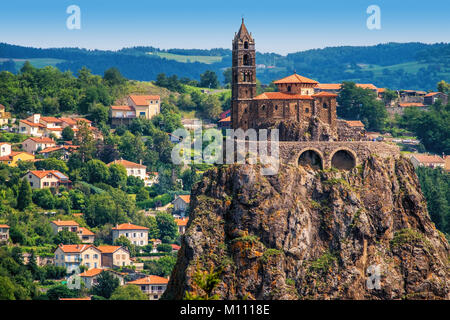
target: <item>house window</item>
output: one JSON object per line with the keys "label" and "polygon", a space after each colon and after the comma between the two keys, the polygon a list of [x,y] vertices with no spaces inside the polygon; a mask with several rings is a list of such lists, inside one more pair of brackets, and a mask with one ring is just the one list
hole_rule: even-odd
{"label": "house window", "polygon": [[94,259],[98,259],[98,255],[96,254],[94,254]]}
{"label": "house window", "polygon": [[136,236],[136,233],[133,233],[133,238],[137,237]]}
{"label": "house window", "polygon": [[30,182],[30,186],[33,187],[33,182]]}
{"label": "house window", "polygon": [[287,89],[288,92],[291,92],[291,86],[288,86]]}
{"label": "house window", "polygon": [[89,259],[89,255],[87,253],[85,256],[85,259]]}
{"label": "house window", "polygon": [[140,114],[140,117],[145,117],[146,115],[146,113],[144,112],[140,112],[139,116]]}
{"label": "house window", "polygon": [[144,291],[145,291],[145,286],[141,286],[141,290]]}

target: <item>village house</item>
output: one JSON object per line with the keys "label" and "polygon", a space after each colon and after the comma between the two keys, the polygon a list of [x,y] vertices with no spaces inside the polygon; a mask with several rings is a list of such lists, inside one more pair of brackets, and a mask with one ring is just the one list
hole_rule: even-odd
{"label": "village house", "polygon": [[79,225],[76,221],[71,220],[67,220],[63,221],[61,220],[57,220],[55,221],[51,221],[51,225],[53,233],[56,234],[64,230],[70,231],[76,233],[82,242],[83,243],[90,244],[94,243],[95,238],[95,234],[87,228],[81,227]]}
{"label": "village house", "polygon": [[79,125],[83,122],[86,123],[90,128],[92,123],[90,120],[83,118],[72,118],[62,117],[58,119],[61,121],[60,126],[63,129],[68,126],[73,130],[75,130],[79,129]]}
{"label": "village house", "polygon": [[440,100],[444,106],[445,105],[448,103],[448,95],[441,92],[430,92],[424,96],[424,104],[427,105],[432,105],[438,100]]}
{"label": "village house", "polygon": [[159,300],[162,295],[166,289],[168,283],[168,279],[154,275],[151,275],[146,277],[129,282],[127,284],[137,285],[142,292],[148,296],[150,300]]}
{"label": "village house", "polygon": [[12,151],[12,145],[6,142],[1,142],[0,145],[0,157],[2,157],[10,155]]}
{"label": "village house", "polygon": [[14,167],[17,166],[18,161],[32,161],[36,158],[35,157],[34,155],[24,151],[11,151],[10,154],[3,156],[0,157],[0,162],[7,165]]}
{"label": "village house", "polygon": [[44,135],[44,129],[47,127],[41,123],[40,122],[40,114],[35,114],[30,117],[26,119],[22,120],[19,121],[19,133],[27,135],[35,136],[36,137],[40,137]]}
{"label": "village house", "polygon": [[103,272],[107,272],[111,274],[116,278],[119,279],[119,284],[120,286],[124,285],[125,281],[124,279],[124,275],[119,273],[112,270],[103,269],[97,268],[93,268],[95,269],[91,269],[79,274],[80,278],[86,289],[91,290],[94,286],[98,284],[97,277]]}
{"label": "village house", "polygon": [[130,240],[133,245],[140,246],[144,246],[148,245],[148,235],[149,229],[145,227],[141,226],[134,225],[129,223],[123,223],[125,224],[116,225],[116,227],[112,228],[112,238],[113,242],[121,236],[124,236]]}
{"label": "village house", "polygon": [[0,104],[0,126],[2,126],[2,127],[8,124],[10,117],[11,119],[11,114],[10,112],[6,112],[6,107],[4,105]]}
{"label": "village house", "polygon": [[136,117],[142,117],[146,119],[150,119],[154,116],[160,113],[160,95],[130,95],[127,99],[128,104],[133,107],[135,111]]}
{"label": "village house", "polygon": [[439,156],[438,155],[418,154],[413,154],[409,157],[414,167],[416,168],[420,166],[424,166],[432,168],[435,168],[440,167],[444,169],[445,167],[445,160]]}
{"label": "village house", "polygon": [[10,227],[8,225],[4,224],[0,224],[0,242],[8,242],[9,238],[9,231]]}
{"label": "village house", "polygon": [[60,146],[55,146],[46,148],[38,152],[39,154],[44,156],[44,158],[55,157],[55,154],[59,154],[61,156],[57,157],[61,160],[63,160],[67,161],[72,153],[77,149],[79,148],[79,146],[71,145],[64,145]]}
{"label": "village house", "polygon": [[77,244],[75,245],[59,245],[54,253],[54,257],[55,265],[58,266],[66,267],[69,274],[81,266],[85,266],[88,270],[94,268],[101,268],[101,251],[96,248],[95,246],[87,244]]}
{"label": "village house", "polygon": [[113,164],[118,164],[124,166],[127,172],[127,176],[133,176],[145,181],[146,177],[146,171],[147,167],[143,165],[141,160],[139,164],[133,162],[121,159],[120,160],[116,160],[108,164],[108,166],[112,165]]}
{"label": "village house", "polygon": [[78,235],[82,243],[91,244],[93,244],[95,240],[95,233],[84,227],[80,227],[79,230]]}
{"label": "village house", "polygon": [[178,233],[181,235],[185,233],[187,224],[189,220],[189,218],[182,218],[178,219],[175,219],[175,221],[178,227]]}
{"label": "village house", "polygon": [[185,213],[189,206],[190,200],[190,195],[180,195],[176,196],[172,203],[173,203],[174,207],[174,213]]}
{"label": "village house", "polygon": [[160,113],[160,96],[156,95],[131,95],[127,97],[127,105],[119,105],[111,106],[110,109],[109,114],[111,121],[112,126],[117,126],[122,124],[126,125],[130,123],[133,119],[139,118],[150,119],[154,116]]}
{"label": "village house", "polygon": [[450,155],[446,155],[445,158],[445,170],[446,172],[450,172]]}
{"label": "village house", "polygon": [[33,189],[52,188],[56,188],[62,186],[69,188],[71,187],[71,182],[67,176],[60,172],[56,170],[34,170],[29,172],[23,177],[29,181],[30,185]]}
{"label": "village house", "polygon": [[60,220],[55,220],[50,223],[52,230],[55,235],[60,232],[65,230],[68,231],[73,232],[77,234],[79,233],[79,225],[76,221],[70,220],[64,220],[66,221]]}
{"label": "village house", "polygon": [[47,148],[56,146],[56,142],[52,139],[47,137],[30,137],[22,142],[22,146],[23,148],[26,152],[34,154],[39,151]]}
{"label": "village house", "polygon": [[392,115],[398,114],[399,115],[403,115],[405,108],[415,107],[424,109],[425,111],[427,106],[420,102],[401,102],[397,104],[392,106],[387,106],[386,109],[389,114]]}
{"label": "village house", "polygon": [[101,251],[102,255],[101,259],[102,261],[102,267],[111,268],[116,267],[131,266],[132,264],[130,258],[130,254],[127,248],[120,246],[103,245],[96,248]]}

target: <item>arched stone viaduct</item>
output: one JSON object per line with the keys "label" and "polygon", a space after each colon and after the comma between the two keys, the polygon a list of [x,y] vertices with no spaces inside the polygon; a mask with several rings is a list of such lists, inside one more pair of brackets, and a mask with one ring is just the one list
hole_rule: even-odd
{"label": "arched stone viaduct", "polygon": [[[287,164],[311,166],[315,169],[328,169],[332,167],[342,170],[347,170],[351,169],[365,161],[371,155],[376,155],[383,158],[392,157],[396,157],[400,155],[400,151],[398,146],[389,144],[383,142],[363,141],[309,141],[305,142],[299,141],[291,142],[279,141],[279,157],[281,163]],[[247,139],[245,152],[249,151],[248,146],[249,141]],[[270,155],[270,146],[268,146],[267,150]]]}

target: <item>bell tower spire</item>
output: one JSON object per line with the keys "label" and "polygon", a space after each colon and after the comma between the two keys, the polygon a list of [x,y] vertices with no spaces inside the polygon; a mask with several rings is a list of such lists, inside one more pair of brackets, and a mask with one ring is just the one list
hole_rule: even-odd
{"label": "bell tower spire", "polygon": [[243,16],[242,21],[239,31],[236,34],[232,43],[232,88],[231,111],[231,117],[233,130],[240,128],[247,130],[250,124],[249,116],[253,98],[256,94],[256,85],[255,42],[252,36],[248,31],[245,25]]}

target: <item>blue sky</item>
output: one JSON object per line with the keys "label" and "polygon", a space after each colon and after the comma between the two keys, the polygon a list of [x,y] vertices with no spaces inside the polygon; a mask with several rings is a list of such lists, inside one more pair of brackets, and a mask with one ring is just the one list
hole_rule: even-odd
{"label": "blue sky", "polygon": [[[322,0],[318,1],[288,0],[279,1],[271,0],[223,0],[219,1],[191,0],[186,1],[172,0],[122,0],[118,1],[92,0],[16,0],[12,1],[1,0],[0,5],[0,42],[39,47],[79,47],[93,49],[114,49],[140,45],[164,48],[229,48],[234,34],[238,29],[243,14],[249,31],[255,36],[258,51],[284,54],[308,49],[342,45],[367,45],[389,42],[406,42],[417,41],[429,43],[442,42],[450,42],[450,1],[446,0],[369,0]],[[67,30],[66,25],[67,14],[65,9],[70,5],[78,5],[81,9],[81,30]],[[381,30],[370,30],[365,26],[368,15],[365,11],[369,5],[378,5],[381,10]]]}

